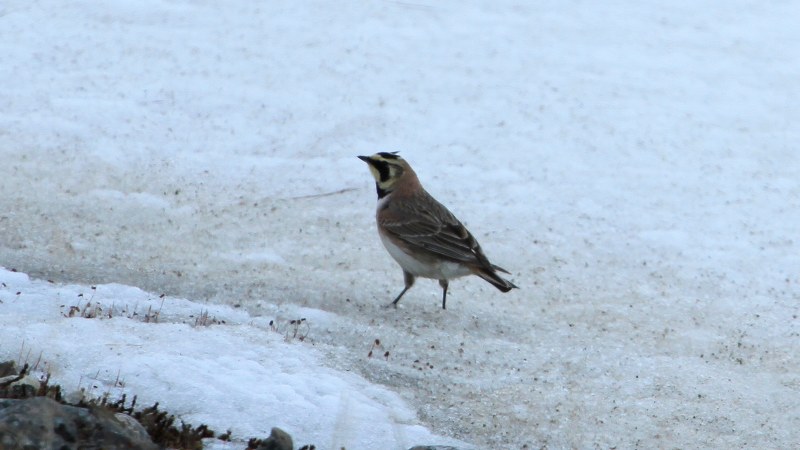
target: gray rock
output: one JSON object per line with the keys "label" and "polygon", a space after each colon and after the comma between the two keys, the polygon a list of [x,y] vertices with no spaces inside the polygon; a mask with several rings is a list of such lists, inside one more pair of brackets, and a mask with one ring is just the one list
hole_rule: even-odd
{"label": "gray rock", "polygon": [[0,400],[0,448],[6,450],[41,449],[74,449],[83,448],[116,450],[129,449],[155,450],[159,448],[145,435],[144,438],[139,431],[132,431],[109,411],[98,408],[83,408],[64,405],[45,397],[37,397],[23,400]]}
{"label": "gray rock", "polygon": [[128,430],[128,435],[133,438],[139,441],[150,441],[150,437],[145,427],[130,415],[123,413],[115,413],[114,416],[124,428]]}
{"label": "gray rock", "polygon": [[290,435],[281,429],[276,427],[271,429],[271,435],[259,445],[255,450],[294,450],[293,441]]}

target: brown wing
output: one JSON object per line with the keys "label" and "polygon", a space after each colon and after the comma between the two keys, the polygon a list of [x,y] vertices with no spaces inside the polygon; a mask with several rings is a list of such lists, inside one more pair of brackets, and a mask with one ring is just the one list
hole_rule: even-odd
{"label": "brown wing", "polygon": [[392,201],[379,220],[385,231],[408,244],[454,261],[487,268],[494,268],[485,256],[476,240],[457,218],[445,207],[426,193],[422,193],[420,196],[408,201]]}

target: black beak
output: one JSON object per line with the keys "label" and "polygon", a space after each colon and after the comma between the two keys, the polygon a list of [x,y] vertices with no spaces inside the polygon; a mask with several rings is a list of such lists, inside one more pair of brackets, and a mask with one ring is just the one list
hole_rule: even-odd
{"label": "black beak", "polygon": [[370,163],[371,163],[371,161],[370,157],[366,156],[356,156],[360,159],[365,162]]}

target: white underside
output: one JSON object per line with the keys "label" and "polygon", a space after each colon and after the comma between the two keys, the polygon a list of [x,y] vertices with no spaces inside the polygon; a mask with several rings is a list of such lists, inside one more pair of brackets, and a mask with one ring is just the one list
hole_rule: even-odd
{"label": "white underside", "polygon": [[441,261],[433,263],[418,260],[396,245],[387,237],[382,233],[378,233],[385,247],[390,254],[404,270],[416,276],[441,280],[448,280],[472,274],[470,270],[462,264],[448,261]]}

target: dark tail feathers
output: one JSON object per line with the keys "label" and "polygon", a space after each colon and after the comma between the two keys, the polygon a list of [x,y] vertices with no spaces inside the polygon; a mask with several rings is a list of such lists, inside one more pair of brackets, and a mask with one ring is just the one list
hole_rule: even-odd
{"label": "dark tail feathers", "polygon": [[476,274],[494,286],[499,290],[505,293],[514,288],[519,288],[515,285],[506,279],[500,277],[497,273],[498,271],[504,273],[511,274],[506,270],[496,265],[492,265],[491,270],[484,268],[477,270]]}

